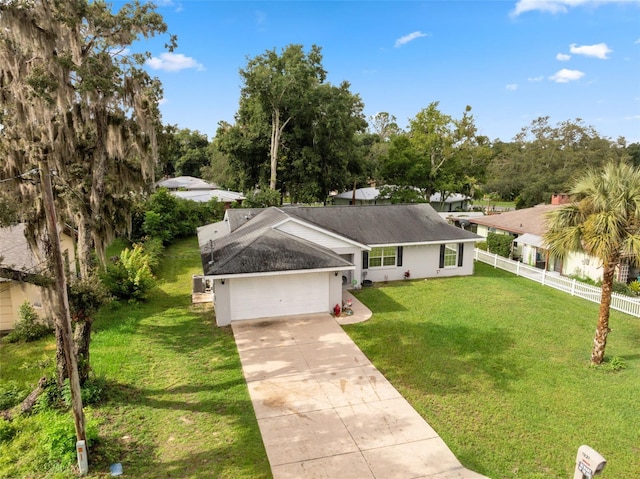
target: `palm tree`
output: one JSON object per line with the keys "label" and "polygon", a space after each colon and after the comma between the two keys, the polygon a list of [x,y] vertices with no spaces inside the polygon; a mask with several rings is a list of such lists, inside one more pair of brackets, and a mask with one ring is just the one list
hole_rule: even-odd
{"label": "palm tree", "polygon": [[597,365],[603,361],[609,328],[609,320],[613,281],[616,269],[624,258],[637,264],[640,253],[640,170],[627,163],[608,163],[603,170],[590,170],[575,183],[571,191],[573,202],[551,212],[547,220],[547,231],[544,235],[550,254],[561,258],[573,251],[583,251],[600,260],[603,269],[601,297],[598,322],[594,338],[591,363]]}

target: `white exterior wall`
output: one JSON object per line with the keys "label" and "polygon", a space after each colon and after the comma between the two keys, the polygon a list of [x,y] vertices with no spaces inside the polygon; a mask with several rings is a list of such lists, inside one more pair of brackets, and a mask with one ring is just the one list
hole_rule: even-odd
{"label": "white exterior wall", "polygon": [[583,278],[589,278],[595,281],[602,281],[602,268],[599,260],[581,252],[575,252],[568,254],[563,263],[562,274],[567,276],[576,275]]}
{"label": "white exterior wall", "polygon": [[408,246],[403,246],[403,265],[399,267],[377,267],[366,269],[366,279],[376,282],[403,280],[405,271],[410,271],[410,279],[428,278],[467,275],[473,274],[474,260],[473,261],[475,242],[464,243],[463,258],[463,267],[458,266],[442,268],[439,267],[440,257],[440,244]]}
{"label": "white exterior wall", "polygon": [[485,225],[478,224],[477,227],[477,234],[481,236],[486,239],[488,236],[489,231],[487,226]]}
{"label": "white exterior wall", "polygon": [[346,248],[353,248],[354,246],[353,242],[346,241],[336,236],[333,236],[324,232],[293,221],[288,221],[276,227],[276,229],[319,245],[331,250],[338,252],[339,249]]}
{"label": "white exterior wall", "polygon": [[288,221],[278,226],[277,229],[292,235],[306,240],[331,250],[337,254],[345,256],[350,255],[355,268],[350,275],[345,272],[339,275],[340,285],[342,280],[342,274],[357,280],[358,282],[355,286],[351,285],[350,287],[360,288],[362,279],[364,279],[362,275],[362,247],[349,241],[346,241],[338,237],[330,235],[324,232],[293,221]]}
{"label": "white exterior wall", "polygon": [[214,300],[217,326],[228,326],[233,321],[282,316],[325,312],[329,313],[336,304],[342,305],[342,279],[341,272],[317,272],[311,271],[307,273],[300,273],[276,275],[262,275],[225,279],[223,285],[220,279],[214,280]]}
{"label": "white exterior wall", "polygon": [[231,315],[230,292],[231,279],[225,280],[223,285],[221,280],[217,279],[213,282],[214,300],[214,304],[217,326],[227,326],[231,324]]}

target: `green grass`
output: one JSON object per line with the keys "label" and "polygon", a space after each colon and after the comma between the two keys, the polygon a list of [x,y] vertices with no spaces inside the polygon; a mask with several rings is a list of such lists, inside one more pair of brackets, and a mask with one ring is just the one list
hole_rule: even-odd
{"label": "green grass", "polygon": [[350,335],[378,368],[439,434],[466,467],[493,478],[572,478],[578,446],[586,443],[601,453],[609,461],[603,479],[640,478],[640,319],[613,312],[606,356],[622,358],[627,367],[618,373],[589,367],[590,348],[599,306],[476,262],[476,274],[472,277],[419,280],[363,290],[356,295],[375,313],[369,322],[344,327]]}
{"label": "green grass", "polygon": [[[113,304],[103,309],[96,317],[91,349],[91,363],[96,375],[108,384],[108,397],[104,403],[84,408],[90,420],[98,426],[100,438],[90,452],[90,477],[106,477],[111,463],[122,463],[125,476],[151,478],[269,478],[271,474],[230,328],[216,328],[212,308],[193,306],[190,302],[191,275],[201,271],[197,240],[193,238],[176,243],[165,252],[164,268],[159,275],[161,282],[150,294],[147,302],[142,304]],[[24,432],[9,442],[0,443],[0,477],[76,477],[52,468],[46,471],[31,468],[34,459],[23,439]],[[15,379],[14,363],[29,362],[55,350],[51,339],[9,349],[2,345],[2,382]],[[21,427],[35,438],[45,426],[37,423],[37,415],[21,421]],[[36,381],[40,374],[36,368],[32,376]]]}

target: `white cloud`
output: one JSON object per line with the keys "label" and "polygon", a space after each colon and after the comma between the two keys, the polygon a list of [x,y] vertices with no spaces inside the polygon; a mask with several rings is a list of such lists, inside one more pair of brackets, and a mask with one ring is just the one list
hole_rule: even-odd
{"label": "white cloud", "polygon": [[267,15],[264,11],[258,10],[257,9],[254,13],[256,23],[259,25],[263,25],[267,23]]}
{"label": "white cloud", "polygon": [[162,98],[158,101],[158,105],[163,105],[168,103],[168,100],[167,99],[163,97],[164,98]]}
{"label": "white cloud", "polygon": [[640,38],[633,43],[635,44],[640,44]]}
{"label": "white cloud", "polygon": [[414,40],[421,37],[426,37],[430,35],[420,31],[416,31],[402,37],[396,40],[395,45],[396,48],[401,46]]}
{"label": "white cloud", "polygon": [[166,52],[160,55],[160,57],[153,57],[146,61],[146,65],[155,70],[160,70],[170,72],[176,72],[181,70],[194,68],[198,71],[202,71],[205,70],[204,66],[191,57],[187,57],[183,54],[179,54]]}
{"label": "white cloud", "polygon": [[556,55],[556,59],[560,61],[566,61],[570,60],[571,56],[571,55],[560,53],[559,53]]}
{"label": "white cloud", "polygon": [[625,116],[624,119],[627,120],[640,120],[640,115],[636,115],[632,116]]}
{"label": "white cloud", "polygon": [[526,12],[537,11],[554,14],[563,13],[567,13],[570,8],[578,7],[583,5],[594,6],[606,3],[626,3],[630,0],[519,0],[510,15],[514,17]]}
{"label": "white cloud", "polygon": [[505,88],[510,91],[514,91],[517,90],[518,86],[517,84],[507,84]]}
{"label": "white cloud", "polygon": [[175,7],[175,12],[179,12],[183,11],[183,5],[180,3],[176,3],[172,0],[156,0],[155,2],[158,7]]}
{"label": "white cloud", "polygon": [[586,74],[578,70],[561,69],[552,76],[548,78],[554,82],[561,83],[567,83],[573,81],[579,80],[581,78]]}
{"label": "white cloud", "polygon": [[607,59],[607,55],[613,51],[604,43],[598,43],[600,44],[589,45],[585,45],[579,46],[575,44],[570,44],[570,52],[577,55],[581,55],[603,59]]}
{"label": "white cloud", "polygon": [[538,76],[536,77],[529,77],[528,80],[530,82],[539,82],[544,80],[544,76]]}

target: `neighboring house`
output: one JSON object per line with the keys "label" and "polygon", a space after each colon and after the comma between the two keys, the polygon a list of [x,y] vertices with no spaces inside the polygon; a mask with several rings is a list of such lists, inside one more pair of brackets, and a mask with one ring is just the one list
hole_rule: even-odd
{"label": "neighboring house", "polygon": [[[477,225],[477,233],[486,239],[489,233],[505,234],[513,237],[512,257],[521,261],[526,264],[550,271],[554,271],[567,276],[575,276],[596,281],[601,280],[602,270],[599,260],[583,252],[574,252],[567,255],[563,260],[549,255],[543,237],[546,230],[546,219],[549,212],[559,208],[569,199],[566,195],[553,195],[552,204],[517,210],[479,217],[469,217],[468,222]],[[629,274],[629,264],[624,264],[619,268],[617,281],[627,281]]]}
{"label": "neighboring house", "polygon": [[[27,300],[31,303],[37,313],[42,317],[51,316],[43,308],[41,287],[29,282],[32,275],[43,272],[46,268],[44,264],[39,262],[31,251],[24,233],[25,229],[25,224],[18,224],[14,226],[0,228],[0,268],[21,280],[0,277],[0,331],[13,330],[15,321],[19,318],[19,307]],[[61,232],[60,238],[63,255],[68,274],[75,269],[75,254],[74,241],[69,232]]]}
{"label": "neighboring house", "polygon": [[209,183],[202,179],[189,176],[179,176],[181,177],[170,178],[166,178],[156,183],[157,188],[164,187],[171,191],[183,190],[187,190],[191,191],[196,190],[210,190],[218,188],[217,184]]}
{"label": "neighboring house", "polygon": [[229,208],[235,205],[239,206],[245,198],[241,193],[217,189],[213,190],[175,191],[170,192],[177,197],[198,202],[207,202],[213,199],[225,205],[225,208]]}
{"label": "neighboring house", "polygon": [[[430,196],[430,205],[437,211],[450,212],[467,210],[470,198],[460,194],[451,193],[442,202],[440,193],[436,193]],[[391,204],[390,199],[380,195],[380,189],[373,187],[360,188],[355,190],[355,205],[382,205]],[[333,205],[351,205],[354,200],[354,191],[350,190],[340,194],[333,196]]]}
{"label": "neighboring house", "polygon": [[448,224],[427,204],[406,205],[309,207],[274,207],[263,209],[228,209],[223,220],[197,229],[205,282],[212,285],[218,326],[228,325],[232,321],[268,317],[331,311],[336,304],[341,305],[342,287],[360,288],[363,284],[412,278],[424,278],[469,275],[473,273],[473,249],[480,236]]}
{"label": "neighboring house", "polygon": [[209,183],[201,179],[189,176],[183,176],[179,177],[165,179],[156,183],[157,188],[163,187],[168,189],[174,196],[198,202],[207,202],[213,199],[217,201],[225,204],[225,208],[229,208],[233,206],[240,206],[245,197],[240,193],[219,189],[216,184]]}

